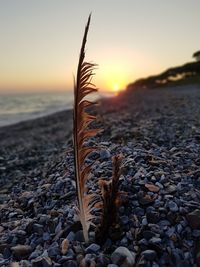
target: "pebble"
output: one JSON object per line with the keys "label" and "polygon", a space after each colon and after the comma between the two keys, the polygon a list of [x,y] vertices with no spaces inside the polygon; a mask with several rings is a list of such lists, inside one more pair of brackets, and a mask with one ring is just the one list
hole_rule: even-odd
{"label": "pebble", "polygon": [[90,245],[85,249],[86,253],[92,253],[97,254],[100,250],[100,246],[97,244],[93,243]]}
{"label": "pebble", "polygon": [[15,256],[20,257],[26,256],[31,253],[32,249],[30,246],[26,245],[17,245],[13,247],[11,247],[11,249],[15,255]]}
{"label": "pebble", "polygon": [[187,219],[190,226],[194,229],[200,229],[200,210],[196,209],[195,210],[187,215]]}
{"label": "pebble", "polygon": [[44,232],[43,235],[43,240],[46,241],[50,240],[50,238],[51,238],[49,233],[48,232]]}
{"label": "pebble", "polygon": [[112,253],[111,257],[112,263],[113,263],[122,267],[130,267],[134,266],[135,262],[135,260],[136,254],[132,252],[132,253],[125,247],[119,247]]}
{"label": "pebble", "polygon": [[152,261],[156,258],[157,254],[154,250],[146,250],[142,252],[142,254],[146,260],[148,260]]}
{"label": "pebble", "polygon": [[177,205],[174,201],[169,201],[168,206],[170,210],[170,211],[175,212],[177,212],[179,209]]}
{"label": "pebble", "polygon": [[68,260],[70,261],[64,262],[65,263],[61,265],[64,267],[78,267],[78,266],[77,262],[73,260]]}
{"label": "pebble", "polygon": [[102,160],[110,159],[111,158],[111,154],[109,150],[100,150],[100,156]]}
{"label": "pebble", "polygon": [[32,261],[32,266],[34,267],[38,267],[40,266],[45,267],[49,267],[53,266],[53,264],[51,260],[51,258],[47,257],[42,257],[42,256],[37,258],[33,260]]}

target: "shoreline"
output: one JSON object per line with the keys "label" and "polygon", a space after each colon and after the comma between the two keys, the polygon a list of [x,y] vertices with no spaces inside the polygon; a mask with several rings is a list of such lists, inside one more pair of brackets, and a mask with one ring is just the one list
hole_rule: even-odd
{"label": "shoreline", "polygon": [[37,122],[35,121],[40,120],[49,119],[51,117],[58,115],[60,114],[58,113],[68,112],[72,112],[72,108],[66,109],[67,108],[60,110],[51,112],[46,114],[42,114],[37,117],[29,118],[19,121],[4,125],[0,126],[0,132],[1,130],[1,129],[6,128],[13,127],[18,125],[19,126],[23,124],[28,124],[32,122]]}

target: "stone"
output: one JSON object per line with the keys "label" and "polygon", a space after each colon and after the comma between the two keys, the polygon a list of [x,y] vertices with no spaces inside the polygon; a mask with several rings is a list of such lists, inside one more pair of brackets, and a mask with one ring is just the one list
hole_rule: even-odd
{"label": "stone", "polygon": [[109,150],[101,150],[100,152],[100,156],[102,160],[108,159],[111,158],[111,154]]}
{"label": "stone", "polygon": [[155,200],[148,195],[144,195],[146,196],[139,196],[139,203],[144,206],[152,204],[154,201]]}
{"label": "stone", "polygon": [[198,238],[200,238],[200,230],[193,230],[192,232],[192,236]]}
{"label": "stone", "polygon": [[8,263],[8,261],[4,259],[0,259],[0,266],[4,266],[2,267],[7,266],[16,267],[20,267],[19,266],[17,262],[15,266],[14,264],[16,263],[14,263],[11,265],[7,265]]}
{"label": "stone", "polygon": [[155,244],[161,244],[162,240],[161,238],[156,237],[152,237],[149,241],[150,243]]}
{"label": "stone", "polygon": [[40,256],[41,254],[41,252],[37,250],[35,251],[33,251],[29,257],[29,261],[30,260],[34,259]]}
{"label": "stone", "polygon": [[61,252],[64,256],[66,254],[69,248],[69,242],[67,238],[63,240],[61,244]]}
{"label": "stone", "polygon": [[30,262],[27,260],[23,260],[21,261],[20,262],[20,267],[31,267],[32,266]]}
{"label": "stone", "polygon": [[151,212],[147,212],[146,216],[148,223],[157,223],[158,222],[160,218],[160,214],[158,212],[152,211]]}
{"label": "stone", "polygon": [[111,257],[112,263],[113,263],[120,266],[121,267],[130,267],[134,266],[135,262],[136,254],[132,252],[131,252],[125,247],[119,247],[112,253]]}
{"label": "stone", "polygon": [[48,250],[48,255],[52,257],[56,256],[60,254],[60,251],[58,247],[56,246],[51,246],[53,247],[49,247]]}
{"label": "stone", "polygon": [[44,232],[43,235],[43,240],[46,241],[50,240],[51,237],[49,233],[48,232]]}
{"label": "stone", "polygon": [[189,224],[192,229],[200,229],[200,210],[197,209],[187,215],[187,219]]}
{"label": "stone", "polygon": [[148,260],[152,261],[156,258],[157,254],[154,250],[146,250],[142,252],[142,254],[146,260]]}
{"label": "stone", "polygon": [[64,267],[77,267],[78,265],[76,261],[74,260],[69,260],[65,262],[61,265]]}
{"label": "stone", "polygon": [[151,192],[156,192],[154,193],[159,192],[160,188],[159,187],[152,184],[147,184],[149,183],[145,184],[145,187]]}
{"label": "stone", "polygon": [[179,209],[177,204],[173,201],[169,201],[168,206],[170,210],[170,211],[175,212],[177,212]]}
{"label": "stone", "polygon": [[164,187],[161,183],[157,182],[154,184],[159,187],[161,189],[165,188]]}
{"label": "stone", "polygon": [[105,256],[107,255],[101,254],[97,257],[97,265],[101,267],[107,267],[110,262],[110,261],[109,257]]}
{"label": "stone", "polygon": [[147,231],[143,231],[143,237],[148,240],[150,239],[156,235],[155,233],[149,230],[145,230]]}
{"label": "stone", "polygon": [[85,250],[86,253],[92,253],[97,254],[100,250],[100,246],[98,244],[92,243],[92,244],[88,246]]}
{"label": "stone", "polygon": [[145,210],[139,207],[136,207],[134,210],[134,212],[136,215],[143,216],[145,212],[143,211]]}
{"label": "stone", "polygon": [[75,241],[84,242],[85,241],[84,238],[83,232],[84,231],[80,230],[76,232],[74,238]]}
{"label": "stone", "polygon": [[70,232],[69,233],[67,236],[68,241],[74,241],[75,237],[75,233],[72,231]]}
{"label": "stone", "polygon": [[34,232],[40,235],[43,235],[43,230],[44,226],[40,224],[35,223],[34,225],[33,223],[33,232]]}
{"label": "stone", "polygon": [[172,194],[176,193],[177,189],[175,185],[169,185],[166,189],[166,190],[168,194]]}
{"label": "stone", "polygon": [[26,256],[30,254],[32,250],[32,248],[30,246],[26,245],[16,245],[18,246],[11,247],[11,249],[13,252],[15,256],[20,257]]}
{"label": "stone", "polygon": [[128,224],[129,220],[128,216],[121,216],[121,218],[120,218],[123,225],[124,225]]}
{"label": "stone", "polygon": [[45,267],[49,267],[53,266],[52,260],[48,257],[49,256],[44,257],[41,256],[33,260],[32,261],[32,267],[41,267],[39,266]]}

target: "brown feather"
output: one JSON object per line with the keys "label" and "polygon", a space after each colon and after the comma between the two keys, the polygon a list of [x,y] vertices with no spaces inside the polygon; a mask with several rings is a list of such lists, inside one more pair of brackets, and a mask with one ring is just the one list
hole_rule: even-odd
{"label": "brown feather", "polygon": [[92,152],[96,149],[92,147],[88,147],[84,145],[85,140],[96,135],[99,131],[99,129],[88,129],[88,127],[96,118],[95,116],[88,114],[87,109],[92,106],[96,104],[96,102],[92,102],[84,99],[86,96],[98,90],[91,82],[94,72],[95,64],[84,62],[85,54],[85,46],[87,39],[87,34],[89,29],[90,21],[90,16],[89,16],[84,35],[81,48],[77,72],[77,75],[74,88],[74,144],[75,166],[76,185],[77,191],[78,201],[79,215],[83,230],[84,237],[86,242],[88,242],[88,231],[94,217],[91,213],[97,200],[95,194],[87,194],[87,188],[86,183],[89,178],[93,164],[86,166],[84,164],[85,158]]}

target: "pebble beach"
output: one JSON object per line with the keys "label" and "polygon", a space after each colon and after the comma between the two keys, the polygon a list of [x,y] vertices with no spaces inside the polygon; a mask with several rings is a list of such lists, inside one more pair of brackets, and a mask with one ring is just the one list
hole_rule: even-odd
{"label": "pebble beach", "polygon": [[72,111],[63,111],[44,117],[0,128],[0,266],[46,267],[55,266],[74,267],[78,266],[87,267],[200,267],[200,87],[196,85],[187,86],[129,90],[113,98],[102,99],[97,111],[97,126],[104,130],[94,138],[87,139],[89,145],[97,144],[101,149],[90,154],[86,160],[88,164],[95,161],[89,183],[90,191],[98,191],[97,182],[102,177],[109,180],[112,174],[112,155],[123,154],[123,167],[120,179],[120,191],[125,192],[124,202],[119,209],[117,224],[111,228],[104,244],[101,246],[95,242],[95,232],[91,228],[89,244],[84,243],[83,233],[76,212],[76,191],[74,177],[74,161],[72,139]]}

